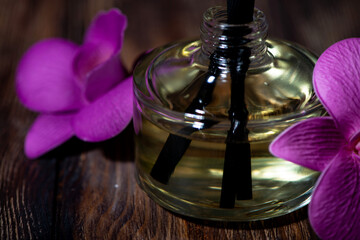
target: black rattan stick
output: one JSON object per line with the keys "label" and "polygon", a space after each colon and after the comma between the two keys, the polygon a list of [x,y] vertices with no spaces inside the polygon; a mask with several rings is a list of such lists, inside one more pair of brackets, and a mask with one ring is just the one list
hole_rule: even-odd
{"label": "black rattan stick", "polygon": [[[182,129],[178,132],[179,136],[172,134],[170,134],[158,157],[158,158],[153,167],[150,174],[154,179],[164,184],[167,184],[178,163],[188,148],[191,142],[191,140],[182,136],[188,136],[201,129],[189,126]],[[210,56],[210,63],[209,67],[208,72],[203,82],[197,95],[192,102],[184,112],[191,113],[195,113],[195,110],[200,109],[202,110],[205,107],[211,102],[213,90],[216,83],[216,78],[220,75],[220,70],[216,60],[216,52]],[[205,121],[199,121],[203,123],[202,129],[209,128],[218,122],[212,121],[207,120]]]}
{"label": "black rattan stick", "polygon": [[[245,81],[246,73],[249,67],[251,51],[248,47],[238,47],[230,57],[231,93],[231,105],[229,111],[229,118],[231,122],[231,127],[228,133],[226,144],[226,148],[223,174],[220,207],[225,208],[233,208],[235,205],[235,199],[242,200],[252,199],[251,159],[251,152],[250,145],[248,141],[248,131],[246,127],[248,119],[248,111],[245,102]],[[227,0],[228,24],[245,24],[253,21],[254,0]],[[251,31],[245,28],[241,29],[239,27],[239,32],[229,32],[228,34],[233,36],[234,42],[230,45],[237,46],[245,41],[241,38]]]}

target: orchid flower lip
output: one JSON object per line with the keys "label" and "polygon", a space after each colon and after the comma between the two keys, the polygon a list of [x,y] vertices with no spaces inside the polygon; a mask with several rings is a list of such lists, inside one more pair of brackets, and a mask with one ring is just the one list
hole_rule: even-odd
{"label": "orchid flower lip", "polygon": [[352,136],[348,144],[348,149],[354,152],[355,154],[360,155],[360,130],[358,133],[354,134],[353,138]]}

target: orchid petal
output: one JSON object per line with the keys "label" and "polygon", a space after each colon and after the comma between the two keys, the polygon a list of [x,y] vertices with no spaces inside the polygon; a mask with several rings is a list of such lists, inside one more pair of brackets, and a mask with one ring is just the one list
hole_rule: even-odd
{"label": "orchid petal", "polygon": [[350,151],[343,149],[339,153],[320,177],[310,203],[309,210],[309,219],[315,231],[321,239],[358,239],[360,235],[360,157]]}
{"label": "orchid petal", "polygon": [[74,134],[71,126],[71,122],[74,115],[72,112],[67,114],[60,114],[56,115],[52,114],[43,114],[38,116],[34,122],[27,135],[25,141],[25,153],[28,158],[32,159],[36,158],[53,149],[60,145],[71,138]]}
{"label": "orchid petal", "polygon": [[118,53],[121,49],[123,43],[124,33],[127,26],[127,20],[126,16],[121,13],[119,9],[112,9],[107,12],[102,12],[98,14],[92,22],[86,34],[85,39],[85,44],[91,43],[102,47],[110,51],[114,54]]}
{"label": "orchid petal", "polygon": [[88,100],[92,102],[107,92],[115,86],[127,76],[127,72],[122,63],[119,56],[115,55],[113,57],[97,68],[96,68],[88,74],[85,95]]}
{"label": "orchid petal", "polygon": [[336,129],[334,121],[329,117],[318,117],[305,120],[290,127],[280,134],[271,144],[269,148],[270,152],[274,155],[305,167],[318,171],[322,171],[336,155],[345,142],[340,132]]}
{"label": "orchid petal", "polygon": [[72,61],[78,48],[78,46],[68,41],[60,39],[49,39],[37,43],[30,48],[25,54],[19,63],[16,76],[16,88],[19,99],[26,107],[35,111],[45,112],[58,111],[65,111],[77,109],[85,104],[80,93],[80,89],[74,80],[74,75],[72,71]]}
{"label": "orchid petal", "polygon": [[84,108],[74,117],[73,126],[76,136],[85,141],[95,142],[105,140],[115,136],[123,130],[129,123],[132,117],[133,104],[132,101],[132,76],[123,81],[105,95],[98,99],[90,105]]}
{"label": "orchid petal", "polygon": [[313,77],[315,90],[319,98],[329,113],[335,120],[338,128],[348,140],[355,134],[360,127],[360,112],[358,109],[360,105],[360,100],[359,96],[360,88],[360,72],[359,68],[360,62],[360,38],[354,38],[341,41],[333,45],[324,52],[320,57],[315,67]]}

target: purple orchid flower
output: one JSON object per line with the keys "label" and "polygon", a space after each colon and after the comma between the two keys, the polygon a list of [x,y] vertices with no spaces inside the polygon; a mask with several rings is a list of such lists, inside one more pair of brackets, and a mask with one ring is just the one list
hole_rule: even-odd
{"label": "purple orchid flower", "polygon": [[85,35],[84,43],[80,46],[66,40],[54,38],[41,41],[32,46],[24,55],[18,65],[16,77],[16,91],[21,102],[30,109],[40,113],[27,134],[25,141],[25,153],[30,158],[36,158],[60,145],[75,135],[82,140],[91,142],[102,141],[113,137],[120,133],[128,124],[132,117],[132,81],[122,64],[119,55],[123,42],[124,33],[127,23],[126,17],[117,9],[112,9],[107,12],[101,12],[95,17]]}
{"label": "purple orchid flower", "polygon": [[314,231],[323,239],[360,239],[360,233],[360,113],[359,109],[360,103],[360,38],[353,38],[338,42],[325,51],[320,57],[314,69],[313,80],[316,93],[331,117],[322,117],[312,118],[301,122],[289,128],[276,138],[269,147],[273,155],[314,170],[322,172],[315,187],[309,207],[309,218]]}

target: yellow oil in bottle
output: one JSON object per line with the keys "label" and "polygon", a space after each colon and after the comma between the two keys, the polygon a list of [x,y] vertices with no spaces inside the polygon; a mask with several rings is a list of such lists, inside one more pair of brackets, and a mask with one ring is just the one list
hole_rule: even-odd
{"label": "yellow oil in bottle", "polygon": [[[212,96],[212,101],[207,106],[191,114],[184,111],[194,98],[208,69],[208,63],[204,58],[204,43],[197,41],[180,42],[157,49],[148,54],[134,70],[134,90],[135,96],[134,111],[134,124],[136,132],[136,173],[140,186],[160,205],[179,214],[203,219],[233,221],[243,221],[265,219],[286,214],[308,204],[313,187],[318,177],[318,173],[273,156],[269,153],[268,146],[275,137],[286,128],[302,120],[325,113],[314,93],[311,79],[316,57],[301,47],[282,41],[264,40],[260,43],[265,46],[265,50],[256,50],[245,80],[245,101],[249,112],[248,133],[251,152],[252,200],[235,200],[235,208],[219,208],[222,183],[227,133],[230,127],[228,116],[230,88],[231,81],[229,72],[225,66],[218,78]],[[150,173],[170,133],[192,141],[175,168],[168,182],[164,184],[151,177]],[[180,130],[190,126],[199,130],[184,135]],[[209,119],[215,122],[211,127],[200,127]]]}

